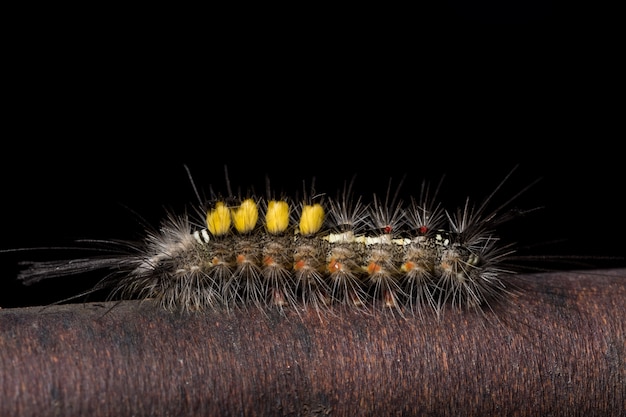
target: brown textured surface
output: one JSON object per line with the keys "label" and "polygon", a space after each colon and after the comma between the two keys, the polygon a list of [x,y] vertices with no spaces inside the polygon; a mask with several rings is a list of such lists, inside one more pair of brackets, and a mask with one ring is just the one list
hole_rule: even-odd
{"label": "brown textured surface", "polygon": [[133,302],[120,303],[110,310],[111,304],[88,304],[0,310],[0,415],[5,416],[269,416],[292,415],[371,416],[402,415],[444,416],[621,416],[626,399],[626,269],[527,275],[513,278],[521,293],[508,304],[497,306],[483,317],[472,313],[448,312],[439,322],[432,316],[408,319],[381,314],[369,317],[358,312],[339,312],[322,320],[315,314],[264,315],[257,310],[177,316]]}

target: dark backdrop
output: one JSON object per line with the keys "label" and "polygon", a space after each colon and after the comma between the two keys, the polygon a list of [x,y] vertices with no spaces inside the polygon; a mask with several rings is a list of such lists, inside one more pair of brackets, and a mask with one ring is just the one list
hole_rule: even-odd
{"label": "dark backdrop", "polygon": [[[167,209],[179,211],[197,202],[184,167],[189,166],[198,189],[224,189],[224,165],[233,187],[264,189],[266,175],[274,188],[292,196],[315,177],[318,191],[333,193],[356,174],[355,191],[369,197],[373,192],[384,194],[390,177],[396,182],[406,175],[400,194],[407,200],[425,179],[435,183],[445,175],[440,197],[447,208],[457,207],[468,196],[477,201],[489,194],[514,166],[519,168],[493,200],[500,204],[538,178],[542,179],[512,204],[521,208],[544,207],[502,229],[503,239],[536,245],[532,254],[577,254],[585,257],[624,256],[623,163],[619,118],[610,98],[615,92],[613,56],[602,49],[611,33],[577,23],[542,7],[520,13],[513,23],[495,9],[488,14],[450,2],[444,10],[424,10],[413,19],[385,20],[351,19],[349,23],[281,30],[265,25],[254,31],[221,30],[213,25],[161,24],[135,21],[116,26],[90,21],[79,27],[53,24],[48,30],[23,34],[29,45],[17,48],[8,79],[1,167],[2,189],[0,249],[66,245],[77,239],[136,238],[142,229],[135,214],[156,225]],[[25,289],[14,281],[17,260],[39,256],[36,252],[0,254],[0,307],[49,303],[93,286],[85,279],[59,279]]]}

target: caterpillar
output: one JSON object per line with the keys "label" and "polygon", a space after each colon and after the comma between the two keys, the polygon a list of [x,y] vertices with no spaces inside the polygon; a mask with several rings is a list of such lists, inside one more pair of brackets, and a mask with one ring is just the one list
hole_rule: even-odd
{"label": "caterpillar", "polygon": [[147,229],[143,240],[135,242],[109,240],[98,242],[99,256],[71,260],[25,261],[16,278],[27,285],[47,279],[104,269],[110,272],[91,291],[110,288],[110,299],[139,299],[152,302],[169,311],[199,312],[212,309],[256,308],[330,311],[336,308],[354,308],[369,312],[389,311],[400,314],[422,315],[426,310],[441,314],[448,308],[481,311],[511,292],[505,278],[514,271],[506,267],[506,260],[515,253],[514,245],[502,243],[497,233],[498,226],[522,212],[505,209],[524,189],[495,209],[488,209],[496,193],[511,174],[513,169],[481,203],[475,204],[468,198],[462,206],[449,211],[436,201],[440,183],[434,189],[424,180],[418,193],[405,201],[392,191],[391,180],[384,198],[372,193],[370,202],[352,192],[353,180],[345,183],[336,196],[315,192],[314,187],[301,198],[276,197],[268,183],[266,195],[232,193],[229,186],[226,195],[213,194],[209,202],[200,206],[196,215],[168,213],[157,229]]}

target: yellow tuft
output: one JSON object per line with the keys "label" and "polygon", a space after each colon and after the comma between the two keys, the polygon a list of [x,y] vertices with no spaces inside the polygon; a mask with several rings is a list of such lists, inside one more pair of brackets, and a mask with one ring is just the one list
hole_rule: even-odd
{"label": "yellow tuft", "polygon": [[240,233],[246,233],[251,231],[255,228],[258,218],[258,204],[252,199],[245,199],[238,208],[232,210],[232,218],[235,229]]}
{"label": "yellow tuft", "polygon": [[222,236],[228,232],[231,224],[231,216],[229,208],[222,202],[217,202],[214,209],[210,210],[207,215],[206,221],[208,230],[215,236]]}
{"label": "yellow tuft", "polygon": [[299,226],[299,230],[302,235],[309,235],[317,233],[321,228],[323,224],[324,218],[324,211],[323,207],[319,204],[312,205],[307,205],[303,206]]}
{"label": "yellow tuft", "polygon": [[274,234],[278,234],[284,232],[287,228],[289,224],[289,204],[285,201],[279,201],[273,200],[268,202],[268,205],[265,217],[266,228],[269,233]]}

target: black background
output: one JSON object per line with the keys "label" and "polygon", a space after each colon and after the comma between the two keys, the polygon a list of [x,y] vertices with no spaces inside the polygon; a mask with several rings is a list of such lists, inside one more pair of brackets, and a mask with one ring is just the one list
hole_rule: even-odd
{"label": "black background", "polygon": [[[9,66],[1,171],[2,189],[0,249],[68,245],[75,239],[137,238],[143,229],[134,212],[156,225],[168,209],[179,212],[197,203],[184,166],[188,166],[200,191],[225,190],[225,165],[232,186],[264,192],[266,175],[274,188],[292,196],[315,177],[318,191],[332,194],[356,174],[356,193],[384,195],[390,177],[396,182],[406,175],[400,194],[406,199],[417,192],[423,179],[435,183],[445,175],[440,197],[447,209],[486,197],[515,166],[519,166],[492,202],[497,206],[537,179],[541,180],[511,204],[522,209],[544,207],[502,229],[503,239],[538,245],[531,253],[585,256],[624,256],[623,163],[623,129],[609,97],[617,95],[612,55],[600,48],[611,33],[593,29],[597,16],[590,15],[582,26],[551,10],[551,3],[526,3],[525,11],[495,9],[485,2],[469,7],[450,2],[442,10],[425,10],[413,19],[401,13],[366,19],[343,13],[343,20],[298,20],[265,25],[249,16],[244,22],[233,15],[221,26],[219,14],[208,16],[205,22],[184,18],[99,19],[51,23],[42,31],[17,33],[20,43]],[[25,288],[14,280],[18,260],[52,256],[30,251],[0,254],[0,307],[45,304],[84,290],[94,284],[84,279],[59,279]]]}

